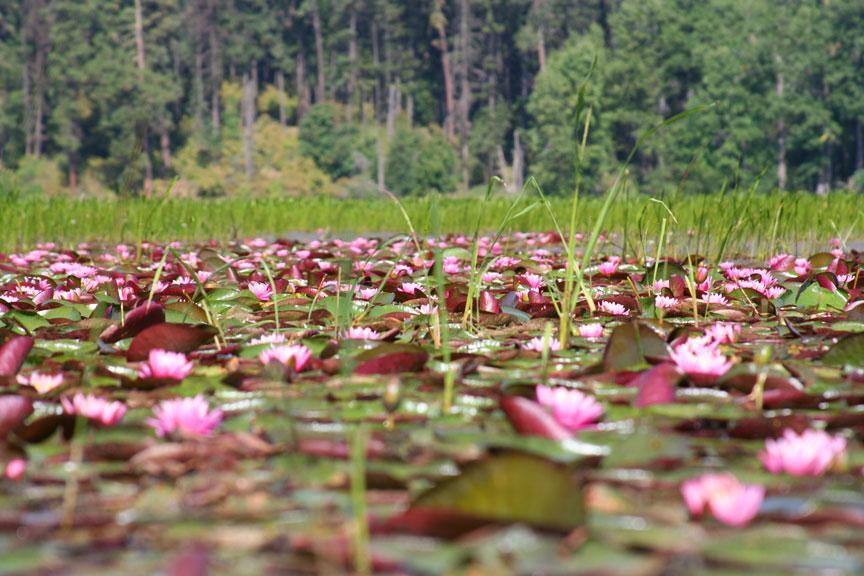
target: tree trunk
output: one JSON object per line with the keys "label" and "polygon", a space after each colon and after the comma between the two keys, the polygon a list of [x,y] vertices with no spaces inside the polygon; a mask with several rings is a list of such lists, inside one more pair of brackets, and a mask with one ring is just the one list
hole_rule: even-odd
{"label": "tree trunk", "polygon": [[469,147],[468,140],[470,127],[469,118],[471,102],[470,83],[470,17],[468,0],[460,0],[459,4],[460,10],[460,32],[459,36],[460,50],[460,90],[459,109],[462,176],[462,185],[463,191],[467,191],[469,186]]}
{"label": "tree trunk", "polygon": [[31,81],[28,44],[27,39],[27,28],[26,24],[22,24],[21,31],[22,87],[23,123],[25,138],[25,155],[30,156],[33,151],[33,118],[31,96]]}
{"label": "tree trunk", "polygon": [[171,153],[170,138],[167,121],[162,121],[160,125],[160,141],[161,155],[163,171],[162,170],[163,177],[167,177],[169,171],[170,171],[172,163]]}
{"label": "tree trunk", "polygon": [[383,48],[384,52],[384,82],[388,89],[392,82],[392,54],[391,31],[391,24],[388,18],[385,16],[383,23],[383,40],[384,44]]}
{"label": "tree trunk", "polygon": [[545,38],[544,29],[542,26],[538,28],[538,58],[540,74],[545,71],[546,63],[546,55]]}
{"label": "tree trunk", "polygon": [[[783,191],[786,187],[787,183],[788,172],[786,154],[786,125],[781,112],[781,116],[778,121],[777,130],[777,147],[778,161],[777,170],[778,188]],[[776,74],[775,91],[777,98],[781,100],[784,96],[784,77],[781,71]],[[780,59],[776,58],[779,65]]]}
{"label": "tree trunk", "polygon": [[193,114],[196,134],[200,136],[203,132],[204,121],[203,116],[206,105],[204,98],[204,56],[199,41],[196,45],[195,60],[193,77],[194,95],[194,110]]}
{"label": "tree trunk", "polygon": [[520,133],[517,128],[513,134],[512,177],[512,191],[517,194],[522,188],[524,184],[524,151],[521,142]]}
{"label": "tree trunk", "polygon": [[413,126],[414,106],[415,106],[413,94],[410,93],[407,95],[406,110],[405,116],[409,126]]}
{"label": "tree trunk", "polygon": [[540,73],[544,72],[546,65],[546,52],[545,37],[544,12],[541,6],[543,0],[533,0],[532,5],[532,11],[537,19],[537,28],[536,32],[537,36],[537,49],[539,69]]}
{"label": "tree trunk", "polygon": [[349,119],[353,118],[355,114],[354,109],[357,105],[356,100],[356,94],[359,74],[358,55],[357,20],[357,14],[356,3],[352,2],[351,6],[350,19],[349,52],[350,74],[349,74],[347,99],[348,103],[347,110],[347,115]]}
{"label": "tree trunk", "polygon": [[[445,29],[446,23],[443,13],[439,12],[434,23],[435,29],[438,33],[438,48],[441,52],[441,72],[444,77],[444,103],[446,116],[444,118],[444,132],[447,136],[447,139],[452,143],[456,134],[454,116],[454,111],[455,107],[453,95],[453,71],[450,65],[450,49],[447,44],[447,30]],[[443,2],[439,1],[437,9],[440,11]]]}
{"label": "tree trunk", "polygon": [[305,52],[301,44],[296,61],[295,70],[295,89],[297,93],[298,103],[297,115],[298,121],[303,117],[310,107],[310,103],[309,92],[306,80],[306,65]]}
{"label": "tree trunk", "polygon": [[[144,75],[146,66],[145,57],[145,48],[143,32],[143,19],[142,4],[141,0],[135,0],[134,4],[135,14],[135,21],[134,25],[136,52],[136,63],[139,73],[139,81],[142,88],[144,83]],[[152,187],[153,173],[150,155],[149,128],[146,121],[142,121],[142,142],[144,166],[145,170],[144,179],[144,196],[149,197],[152,193]]]}
{"label": "tree trunk", "polygon": [[864,124],[860,118],[855,120],[855,137],[856,141],[855,158],[855,171],[864,169]]}
{"label": "tree trunk", "polygon": [[385,190],[385,148],[382,136],[380,130],[378,131],[377,146],[377,183],[379,192]]}
{"label": "tree trunk", "polygon": [[213,7],[211,4],[210,14],[211,18],[208,37],[210,62],[211,98],[211,123],[214,137],[218,140],[221,130],[221,95],[222,71],[220,51],[220,44],[218,36]]}
{"label": "tree trunk", "polygon": [[377,20],[373,20],[371,27],[373,66],[376,73],[376,80],[373,89],[373,105],[376,122],[380,121],[381,115],[381,102],[383,95],[382,79],[380,73],[380,51],[378,25]]}
{"label": "tree trunk", "polygon": [[321,24],[320,12],[318,0],[312,0],[312,21],[314,34],[316,55],[317,85],[316,102],[323,102],[326,100],[325,79],[325,62]]}
{"label": "tree trunk", "polygon": [[781,119],[778,123],[778,136],[777,140],[778,154],[778,163],[777,170],[778,188],[781,190],[785,190],[787,183],[788,172],[786,154],[786,134],[785,122]]}
{"label": "tree trunk", "polygon": [[388,102],[386,127],[388,140],[392,138],[394,134],[397,117],[400,110],[401,92],[398,80],[396,84],[391,84],[388,88]]}
{"label": "tree trunk", "polygon": [[[182,71],[183,64],[181,60],[181,48],[177,45],[180,43],[173,39],[171,43],[172,47],[171,50],[173,58],[172,82],[179,86],[183,82]],[[173,118],[180,119],[182,112],[182,104],[183,96],[182,92],[178,92],[176,97],[171,101],[171,107],[173,111]],[[167,14],[165,17],[168,18]]]}
{"label": "tree trunk", "polygon": [[135,0],[134,4],[135,10],[135,33],[136,55],[136,62],[139,73],[139,78],[143,78],[143,72],[145,69],[145,49],[143,31],[143,16],[141,0]]}
{"label": "tree trunk", "polygon": [[283,70],[278,70],[276,73],[276,83],[279,94],[278,106],[279,122],[283,128],[287,126],[287,116],[285,104],[287,96],[285,89],[285,80]]}
{"label": "tree trunk", "polygon": [[34,155],[37,159],[41,157],[42,147],[44,138],[43,133],[44,107],[45,103],[44,92],[45,94],[45,69],[46,47],[43,39],[37,39],[36,48],[34,97],[35,101],[34,120],[33,151]]}
{"label": "tree trunk", "polygon": [[73,196],[78,194],[78,163],[77,152],[67,151],[68,173],[68,178],[70,191]]}
{"label": "tree trunk", "polygon": [[609,22],[609,14],[610,10],[606,0],[599,0],[599,13],[598,22],[604,34],[604,42],[606,47],[611,48],[612,46],[612,39],[611,28]]}
{"label": "tree trunk", "polygon": [[[833,185],[833,136],[831,135],[827,126],[825,126],[822,131],[827,137],[823,145],[823,168],[820,174],[821,187],[825,194],[829,193]],[[822,80],[823,88],[823,101],[827,102],[830,98],[830,86],[827,77],[823,76]]]}
{"label": "tree trunk", "polygon": [[243,121],[243,134],[245,171],[247,179],[251,181],[254,176],[254,126],[256,110],[257,75],[255,71],[255,66],[253,65],[251,73],[245,72],[242,79],[243,87],[243,93],[241,105],[241,114]]}

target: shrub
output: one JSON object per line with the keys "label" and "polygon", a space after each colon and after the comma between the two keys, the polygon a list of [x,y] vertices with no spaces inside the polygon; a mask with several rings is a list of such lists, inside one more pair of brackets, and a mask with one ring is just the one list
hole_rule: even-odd
{"label": "shrub", "polygon": [[355,126],[344,121],[344,114],[339,106],[329,103],[314,105],[300,122],[300,152],[313,160],[318,167],[334,179],[348,177],[358,172],[357,163],[353,153],[357,148],[358,131]]}
{"label": "shrub", "polygon": [[436,128],[416,128],[401,124],[396,130],[393,138],[390,143],[386,165],[385,183],[390,190],[399,195],[421,195],[434,191],[445,193],[452,192],[456,186],[456,155],[440,130]]}

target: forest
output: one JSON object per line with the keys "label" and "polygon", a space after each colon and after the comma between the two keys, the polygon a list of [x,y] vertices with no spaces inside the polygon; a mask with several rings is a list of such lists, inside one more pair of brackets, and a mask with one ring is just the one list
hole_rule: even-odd
{"label": "forest", "polygon": [[739,182],[758,183],[760,188],[826,193],[833,189],[864,190],[864,3],[857,0],[131,0],[0,0],[0,194],[120,197],[166,194],[193,197],[327,195],[364,198],[385,188],[399,195],[470,192],[498,174],[515,191],[532,176],[547,194],[567,194],[573,189],[577,94],[584,83],[592,117],[585,155],[583,190],[603,192],[641,134],[664,119],[698,106],[704,107],[644,142],[634,157],[627,184],[634,190],[658,193],[671,188],[693,193],[714,192]]}

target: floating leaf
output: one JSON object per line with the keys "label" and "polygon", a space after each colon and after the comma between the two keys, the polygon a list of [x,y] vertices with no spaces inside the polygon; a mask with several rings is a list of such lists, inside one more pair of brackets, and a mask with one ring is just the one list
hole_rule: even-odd
{"label": "floating leaf", "polygon": [[610,337],[603,358],[604,370],[616,372],[632,370],[637,370],[645,366],[649,357],[655,359],[668,357],[668,351],[665,341],[651,328],[644,324],[636,322],[628,322],[617,327]]}
{"label": "floating leaf", "polygon": [[13,336],[0,347],[0,376],[14,376],[18,372],[25,361],[34,344],[34,338],[27,336]]}
{"label": "floating leaf", "polygon": [[676,385],[684,376],[673,364],[663,363],[643,372],[629,384],[639,389],[633,405],[640,407],[674,402]]}
{"label": "floating leaf", "polygon": [[191,352],[212,338],[216,333],[215,329],[206,325],[199,325],[195,326],[183,324],[163,323],[148,327],[135,336],[127,352],[127,360],[132,361],[140,361],[145,360],[152,349],[162,349],[177,352]]}
{"label": "floating leaf", "polygon": [[68,439],[73,436],[75,429],[75,415],[64,414],[44,416],[17,428],[14,432],[15,436],[28,443],[40,443],[48,439],[60,428],[64,438]]}
{"label": "floating leaf", "polygon": [[570,432],[561,426],[553,416],[538,403],[519,396],[503,396],[500,401],[500,406],[517,432],[524,435],[537,436],[559,441],[568,439],[572,436]]}
{"label": "floating leaf", "polygon": [[203,309],[196,303],[188,301],[183,301],[179,302],[173,302],[165,306],[165,317],[163,321],[175,323],[206,323],[208,320],[207,316]]}
{"label": "floating leaf", "polygon": [[823,363],[832,366],[848,366],[856,368],[864,368],[864,334],[853,334],[842,339],[832,346],[822,359]]}
{"label": "floating leaf", "polygon": [[843,292],[839,290],[832,290],[822,287],[816,282],[809,281],[796,290],[787,290],[782,296],[778,302],[782,305],[794,305],[800,308],[823,310],[843,310],[846,304],[847,299]]}
{"label": "floating leaf", "polygon": [[549,529],[566,531],[584,525],[585,511],[582,484],[571,467],[551,462],[538,457],[517,452],[505,452],[490,456],[468,465],[457,477],[443,482],[418,497],[411,506],[411,511],[445,511],[489,522],[524,523]]}
{"label": "floating leaf", "polygon": [[480,294],[479,310],[483,312],[494,314],[498,314],[501,312],[501,308],[492,293],[488,291],[482,291]]}
{"label": "floating leaf", "polygon": [[[689,443],[687,439],[676,435],[659,433],[649,428],[635,430],[625,436],[616,436],[611,443],[611,454],[603,460],[603,468],[646,466],[657,462],[676,461],[685,459],[690,453]],[[591,434],[582,432],[586,439],[597,441]]]}
{"label": "floating leaf", "polygon": [[28,398],[16,395],[0,395],[0,440],[4,439],[7,433],[14,429],[26,419],[32,411],[32,401]]}
{"label": "floating leaf", "polygon": [[357,365],[354,372],[361,375],[384,374],[396,374],[406,372],[415,372],[423,369],[429,357],[428,353],[418,346],[407,344],[383,344],[373,349],[363,352],[356,357]]}
{"label": "floating leaf", "polygon": [[147,328],[165,321],[165,310],[160,304],[152,302],[149,304],[144,304],[129,311],[125,316],[125,321],[122,326],[114,325],[105,330],[99,338],[106,343],[113,343],[123,339],[133,337]]}

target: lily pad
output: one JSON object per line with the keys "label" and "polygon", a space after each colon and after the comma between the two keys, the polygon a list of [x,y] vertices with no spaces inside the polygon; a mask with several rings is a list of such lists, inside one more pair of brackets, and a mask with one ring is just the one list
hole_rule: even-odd
{"label": "lily pad", "polygon": [[489,522],[520,522],[554,530],[569,530],[585,524],[585,507],[582,483],[570,467],[518,452],[506,452],[490,456],[467,466],[459,476],[440,484],[418,497],[411,506],[411,511],[445,511]]}

